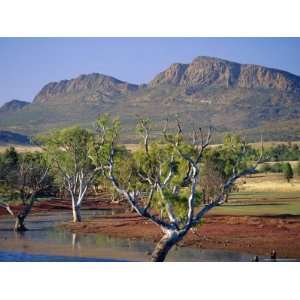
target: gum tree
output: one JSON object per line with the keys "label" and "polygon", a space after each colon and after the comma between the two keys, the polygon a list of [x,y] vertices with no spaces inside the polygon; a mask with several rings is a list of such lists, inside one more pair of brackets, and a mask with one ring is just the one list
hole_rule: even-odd
{"label": "gum tree", "polygon": [[[120,183],[116,170],[118,127],[114,122],[109,123],[107,119],[103,120],[99,119],[97,123],[99,140],[103,140],[109,130],[110,137],[106,144],[106,160],[98,161],[99,167],[118,193],[125,197],[137,214],[150,220],[161,229],[163,236],[156,246],[152,254],[152,261],[164,261],[168,253],[173,246],[184,238],[190,229],[198,225],[206,213],[215,207],[224,203],[227,193],[238,178],[255,172],[256,167],[261,158],[254,163],[245,164],[246,146],[241,148],[233,167],[231,176],[220,186],[219,190],[210,203],[203,205],[201,201],[201,194],[198,190],[200,179],[200,168],[204,153],[209,145],[211,138],[210,129],[205,136],[201,129],[193,130],[192,137],[185,138],[179,122],[177,122],[177,131],[173,134],[168,133],[168,123],[161,132],[165,140],[159,143],[151,141],[151,130],[149,120],[140,120],[138,124],[139,131],[143,138],[143,154],[135,158],[135,162],[132,166],[132,171],[126,183]],[[103,148],[99,143],[98,150]]]}
{"label": "gum tree", "polygon": [[81,222],[81,206],[87,194],[89,188],[95,179],[97,171],[93,164],[89,154],[89,146],[92,140],[92,134],[88,130],[78,127],[72,127],[56,131],[47,136],[42,136],[38,138],[41,143],[43,148],[47,155],[48,161],[51,165],[52,172],[56,173],[57,183],[67,190],[71,198],[73,218],[73,222]]}
{"label": "gum tree", "polygon": [[41,153],[28,153],[20,155],[10,149],[7,153],[6,157],[1,164],[5,173],[1,176],[3,181],[10,194],[10,199],[15,199],[19,198],[21,201],[20,207],[16,213],[9,205],[9,199],[0,202],[0,206],[6,209],[9,214],[16,218],[15,227],[13,228],[17,231],[23,231],[27,230],[24,223],[31,210],[38,195],[50,189],[53,181],[49,174],[49,170],[44,155]]}

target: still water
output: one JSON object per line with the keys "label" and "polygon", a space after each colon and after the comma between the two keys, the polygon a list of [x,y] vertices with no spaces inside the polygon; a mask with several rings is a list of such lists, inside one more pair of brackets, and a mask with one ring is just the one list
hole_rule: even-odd
{"label": "still water", "polygon": [[[102,234],[75,234],[65,229],[58,227],[58,225],[68,221],[72,218],[69,210],[64,212],[46,213],[41,213],[29,216],[26,222],[27,227],[31,230],[21,234],[12,231],[14,219],[9,217],[0,217],[0,261],[102,261],[149,261],[151,253],[154,247],[153,243],[141,240],[113,238]],[[168,254],[167,261],[250,261],[252,256],[247,254],[235,252],[216,250],[204,250],[187,247],[176,247]],[[82,211],[82,217],[86,219],[114,213],[113,211],[102,210],[90,211]]]}

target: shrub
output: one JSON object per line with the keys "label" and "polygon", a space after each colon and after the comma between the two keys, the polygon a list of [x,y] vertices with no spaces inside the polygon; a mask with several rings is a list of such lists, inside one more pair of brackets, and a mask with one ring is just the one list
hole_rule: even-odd
{"label": "shrub", "polygon": [[259,170],[261,173],[267,173],[272,171],[272,166],[269,164],[264,163],[263,166],[262,164]]}
{"label": "shrub", "polygon": [[283,171],[285,179],[287,179],[288,182],[293,178],[294,174],[293,175],[293,170],[290,164],[291,163],[285,163],[283,169]]}
{"label": "shrub", "polygon": [[277,173],[281,173],[284,172],[284,165],[286,164],[282,163],[279,162],[274,164],[271,166],[271,172]]}
{"label": "shrub", "polygon": [[274,163],[273,165],[266,163],[261,166],[259,170],[262,173],[269,173],[267,172],[276,173],[282,173],[284,168],[284,163],[283,163],[277,162],[279,163]]}

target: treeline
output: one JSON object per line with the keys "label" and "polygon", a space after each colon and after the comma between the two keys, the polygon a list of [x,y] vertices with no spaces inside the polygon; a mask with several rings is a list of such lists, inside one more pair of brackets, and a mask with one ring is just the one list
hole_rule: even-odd
{"label": "treeline", "polygon": [[[283,173],[284,177],[289,181],[296,175],[300,176],[300,149],[297,144],[293,144],[290,142],[287,144],[281,144],[268,148],[264,152],[267,161],[276,163],[266,163],[262,165],[259,169],[260,172],[269,173],[267,172],[278,173]],[[298,161],[297,164],[293,168],[289,161]]]}
{"label": "treeline", "polygon": [[296,144],[292,144],[291,142],[286,145],[287,144],[281,144],[268,148],[265,150],[265,154],[269,161],[293,161],[300,160],[300,149],[298,145]]}

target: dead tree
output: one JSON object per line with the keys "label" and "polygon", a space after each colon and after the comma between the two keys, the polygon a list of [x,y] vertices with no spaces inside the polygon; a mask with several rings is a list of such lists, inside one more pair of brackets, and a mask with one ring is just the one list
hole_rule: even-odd
{"label": "dead tree", "polygon": [[[145,198],[145,191],[131,186],[126,187],[122,186],[116,177],[114,168],[115,168],[116,143],[117,133],[113,133],[110,143],[108,159],[106,163],[101,165],[102,170],[106,177],[110,181],[117,192],[125,197],[135,211],[141,216],[150,220],[155,224],[159,226],[163,233],[162,239],[158,242],[152,254],[152,261],[159,262],[164,261],[168,253],[173,246],[184,238],[190,229],[198,225],[206,213],[215,207],[224,203],[226,195],[236,180],[241,177],[255,172],[257,166],[261,159],[261,157],[250,167],[238,172],[239,161],[246,155],[245,151],[241,151],[240,156],[233,168],[232,176],[221,186],[218,193],[209,204],[201,205],[197,206],[197,188],[200,178],[200,164],[202,160],[204,151],[209,145],[211,138],[211,130],[205,136],[201,129],[193,130],[193,141],[189,145],[192,150],[192,154],[184,150],[184,138],[180,123],[177,121],[177,131],[175,135],[168,134],[168,128],[167,123],[163,130],[164,139],[168,145],[171,145],[173,150],[168,159],[168,168],[167,172],[162,172],[162,162],[150,163],[149,172],[143,172],[137,171],[137,176],[142,183],[147,185],[147,195]],[[167,196],[171,190],[172,196],[176,197],[182,188],[189,190],[186,199],[185,218],[179,218],[174,211],[173,203]],[[173,184],[172,180],[176,172],[176,168],[174,167],[176,154],[187,165],[186,174],[180,183]],[[150,157],[149,143],[150,133],[150,127],[148,122],[142,120],[139,122],[144,141],[144,150],[146,157]],[[165,216],[161,215],[153,208],[154,194],[158,195],[164,206],[166,212]]]}

